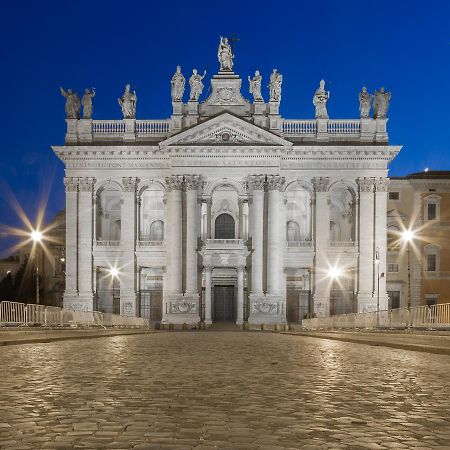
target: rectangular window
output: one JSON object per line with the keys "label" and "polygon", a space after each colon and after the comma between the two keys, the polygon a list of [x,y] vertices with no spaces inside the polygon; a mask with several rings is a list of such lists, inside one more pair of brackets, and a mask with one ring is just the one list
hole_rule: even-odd
{"label": "rectangular window", "polygon": [[388,196],[389,200],[399,200],[400,193],[398,192],[389,192]]}
{"label": "rectangular window", "polygon": [[388,266],[388,272],[391,273],[397,273],[399,270],[398,264],[394,263],[389,263]]}
{"label": "rectangular window", "polygon": [[427,205],[427,220],[436,220],[437,216],[437,205],[434,203],[430,203],[428,204]]}
{"label": "rectangular window", "polygon": [[387,294],[388,294],[389,304],[388,308],[391,309],[396,309],[400,308],[400,291],[388,291]]}
{"label": "rectangular window", "polygon": [[427,294],[425,296],[425,305],[428,306],[432,306],[437,304],[437,295],[433,295]]}
{"label": "rectangular window", "polygon": [[435,272],[436,270],[436,255],[427,255],[426,259],[426,263],[427,271],[430,272]]}

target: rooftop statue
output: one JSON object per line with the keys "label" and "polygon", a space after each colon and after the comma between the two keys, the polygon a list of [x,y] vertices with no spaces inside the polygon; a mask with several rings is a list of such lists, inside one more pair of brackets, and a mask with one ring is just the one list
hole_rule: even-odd
{"label": "rooftop statue", "polygon": [[185,78],[181,72],[181,67],[178,65],[174,74],[171,80],[171,91],[172,101],[177,102],[182,101],[183,93],[184,95],[185,85]]}
{"label": "rooftop statue", "polygon": [[329,117],[327,111],[326,103],[330,97],[330,92],[325,90],[325,81],[322,79],[320,82],[319,88],[316,90],[313,99],[313,103],[316,109],[315,114],[315,119],[326,119]]}
{"label": "rooftop statue", "polygon": [[234,56],[230,45],[228,42],[228,38],[221,36],[219,45],[218,50],[218,58],[220,65],[220,71],[232,71],[233,66],[233,62]]}
{"label": "rooftop statue", "polygon": [[203,90],[204,86],[202,81],[206,74],[206,70],[204,70],[204,72],[203,76],[199,75],[197,71],[197,69],[193,69],[193,73],[190,78],[189,80],[190,88],[190,96],[189,100],[192,101],[198,101],[199,97],[201,94]]}
{"label": "rooftop statue", "polygon": [[96,94],[94,88],[90,89],[86,88],[82,97],[81,101],[83,108],[83,118],[86,119],[92,119],[93,111],[93,103],[92,99]]}
{"label": "rooftop statue", "polygon": [[61,95],[66,98],[65,110],[67,119],[79,119],[80,115],[80,101],[78,95],[70,89],[66,91],[60,86]]}
{"label": "rooftop statue", "polygon": [[362,89],[360,93],[359,94],[359,99],[360,107],[359,105],[360,117],[363,118],[369,118],[370,114],[372,95],[368,93],[366,87],[362,87]]}
{"label": "rooftop statue", "polygon": [[270,91],[270,101],[274,101],[279,102],[281,101],[281,87],[283,78],[281,74],[276,70],[278,69],[273,69],[273,71],[270,77],[269,87]]}
{"label": "rooftop statue", "polygon": [[373,103],[374,119],[384,119],[387,117],[387,113],[389,108],[390,101],[392,96],[390,92],[385,92],[384,87],[382,87],[377,91],[375,91],[373,98]]}
{"label": "rooftop statue", "polygon": [[127,84],[124,92],[122,96],[118,100],[118,102],[121,107],[124,119],[132,119],[136,117],[136,108],[137,98],[136,91],[130,92],[130,84]]}
{"label": "rooftop statue", "polygon": [[250,76],[248,76],[249,86],[249,92],[253,95],[254,101],[263,101],[263,98],[261,92],[262,76],[261,76],[259,71],[257,70],[256,69],[254,77],[251,80]]}

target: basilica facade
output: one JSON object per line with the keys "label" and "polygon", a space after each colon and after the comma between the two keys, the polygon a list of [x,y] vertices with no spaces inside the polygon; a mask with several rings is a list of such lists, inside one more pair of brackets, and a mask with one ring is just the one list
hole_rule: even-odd
{"label": "basilica facade", "polygon": [[[201,101],[205,75],[195,70],[187,83],[179,67],[172,79],[172,116],[165,120],[136,120],[136,95],[128,86],[119,101],[124,116],[123,120],[92,120],[92,92],[86,91],[81,103],[73,92],[61,90],[66,98],[67,128],[65,145],[52,147],[65,166],[66,210],[66,281],[64,304],[65,308],[96,310],[149,317],[156,322],[195,325],[201,322],[227,321],[256,324],[295,322],[306,316],[368,311],[387,308],[386,278],[387,166],[401,148],[388,143],[386,112],[390,97],[382,90],[376,92],[374,101],[364,88],[360,94],[360,119],[330,120],[327,111],[328,94],[322,81],[312,98],[317,116],[313,119],[285,119],[279,113],[282,90],[282,75],[274,70],[270,77],[270,99],[266,102],[261,93],[261,76],[258,71],[249,81],[254,100],[250,101],[242,96],[242,79],[233,70],[234,56],[226,39],[222,37],[218,52],[219,70],[212,78],[209,97]],[[185,90],[190,85],[189,100],[183,101]],[[80,103],[85,107],[80,119]]]}

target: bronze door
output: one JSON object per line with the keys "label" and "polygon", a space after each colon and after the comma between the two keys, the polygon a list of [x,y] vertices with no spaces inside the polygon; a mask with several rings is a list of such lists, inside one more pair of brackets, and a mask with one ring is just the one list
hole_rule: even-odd
{"label": "bronze door", "polygon": [[236,318],[235,311],[235,303],[234,294],[235,290],[234,286],[214,286],[214,307],[213,322],[235,322]]}

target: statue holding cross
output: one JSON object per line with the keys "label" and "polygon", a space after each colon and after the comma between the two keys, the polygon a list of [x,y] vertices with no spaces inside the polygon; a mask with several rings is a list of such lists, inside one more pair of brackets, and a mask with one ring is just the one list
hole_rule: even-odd
{"label": "statue holding cross", "polygon": [[220,63],[220,71],[232,71],[233,64],[233,60],[234,56],[230,45],[228,42],[228,38],[221,36],[218,51],[218,59]]}

